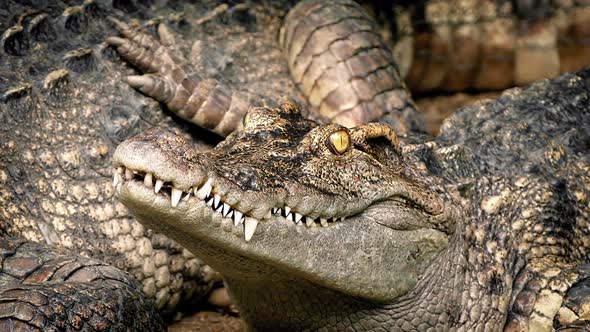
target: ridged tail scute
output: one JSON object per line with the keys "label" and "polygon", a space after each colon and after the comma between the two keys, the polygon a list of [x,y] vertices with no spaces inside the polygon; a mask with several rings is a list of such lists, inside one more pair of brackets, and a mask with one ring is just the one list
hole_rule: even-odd
{"label": "ridged tail scute", "polygon": [[389,120],[398,133],[406,133],[419,123],[415,108],[401,79],[392,55],[384,44],[372,18],[355,2],[343,0],[327,2],[314,0],[300,2],[286,17],[281,33],[281,41],[293,79],[307,98],[310,105],[328,120],[350,127],[378,120]]}
{"label": "ridged tail scute", "polygon": [[225,85],[214,79],[204,79],[195,74],[188,75],[179,65],[185,61],[169,51],[169,46],[174,45],[174,38],[163,23],[158,26],[159,41],[141,31],[138,24],[128,25],[115,19],[109,18],[124,38],[116,37],[109,37],[106,42],[116,47],[119,54],[125,59],[146,73],[145,75],[127,77],[127,82],[133,87],[145,94],[157,100],[166,104],[169,109],[185,119],[221,135],[225,136],[241,127],[242,119],[249,109],[248,94],[233,91]]}
{"label": "ridged tail scute", "polygon": [[396,50],[406,83],[415,92],[425,92],[435,90],[458,92],[472,89],[479,90],[501,90],[517,85],[525,85],[542,79],[555,77],[561,73],[579,70],[590,65],[590,4],[586,1],[472,1],[450,0],[446,1],[428,1],[394,5],[396,38]]}

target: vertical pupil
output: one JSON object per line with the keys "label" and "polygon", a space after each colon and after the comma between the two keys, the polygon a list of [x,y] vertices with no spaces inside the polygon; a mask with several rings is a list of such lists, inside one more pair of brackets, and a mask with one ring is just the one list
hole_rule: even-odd
{"label": "vertical pupil", "polygon": [[344,153],[348,145],[348,135],[346,132],[342,131],[338,131],[333,133],[330,135],[330,142],[333,148],[335,153],[340,154]]}

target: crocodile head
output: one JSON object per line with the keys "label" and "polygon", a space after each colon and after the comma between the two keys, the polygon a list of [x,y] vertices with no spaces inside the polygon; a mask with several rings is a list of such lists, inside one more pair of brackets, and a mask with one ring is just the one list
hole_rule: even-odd
{"label": "crocodile head", "polygon": [[211,151],[199,154],[183,139],[163,130],[152,130],[123,142],[114,154],[115,180],[119,199],[145,224],[174,238],[219,271],[230,284],[260,284],[268,291],[281,280],[292,286],[303,283],[374,303],[387,303],[411,290],[424,270],[447,244],[454,227],[454,209],[436,193],[415,179],[417,172],[405,162],[396,135],[388,126],[374,123],[348,129],[337,124],[319,125],[302,117],[294,105],[285,104],[277,109],[258,108],[250,110],[244,120],[243,129],[233,133]]}

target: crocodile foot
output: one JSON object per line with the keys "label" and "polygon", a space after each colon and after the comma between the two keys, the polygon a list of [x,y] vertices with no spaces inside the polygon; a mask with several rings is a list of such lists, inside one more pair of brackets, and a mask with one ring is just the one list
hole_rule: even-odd
{"label": "crocodile foot", "polygon": [[172,51],[175,43],[173,35],[163,22],[158,25],[159,41],[141,30],[138,24],[128,25],[113,18],[108,18],[124,38],[118,37],[110,37],[106,39],[107,43],[115,47],[120,55],[146,74],[129,76],[125,79],[131,86],[148,96],[166,104],[169,109],[185,119],[219,134],[225,136],[241,126],[241,120],[249,107],[248,98],[242,94],[234,93],[225,85],[214,79],[203,79],[196,74],[189,75],[181,66],[187,61]]}

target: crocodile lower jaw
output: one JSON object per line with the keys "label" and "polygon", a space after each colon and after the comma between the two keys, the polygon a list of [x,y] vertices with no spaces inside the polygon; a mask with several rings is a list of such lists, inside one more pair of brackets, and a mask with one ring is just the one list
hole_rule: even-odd
{"label": "crocodile lower jaw", "polygon": [[[240,227],[243,225],[245,241],[250,241],[260,221],[269,221],[280,216],[287,222],[292,222],[296,225],[305,225],[308,227],[328,227],[336,222],[344,221],[346,217],[315,217],[305,216],[295,211],[288,206],[276,207],[270,209],[262,219],[258,219],[248,215],[227,203],[221,196],[216,193],[214,179],[210,178],[201,185],[192,187],[187,190],[182,190],[173,186],[172,182],[166,182],[155,177],[153,173],[138,171],[122,166],[114,168],[113,175],[113,187],[120,193],[121,186],[127,181],[134,181],[138,183],[143,183],[145,187],[153,190],[155,194],[166,198],[170,203],[170,208],[175,208],[179,205],[181,201],[191,204],[191,200],[199,200],[203,202],[210,208],[212,212],[219,213],[223,218],[230,219],[233,223],[234,227]],[[198,203],[193,201],[193,204]]]}

